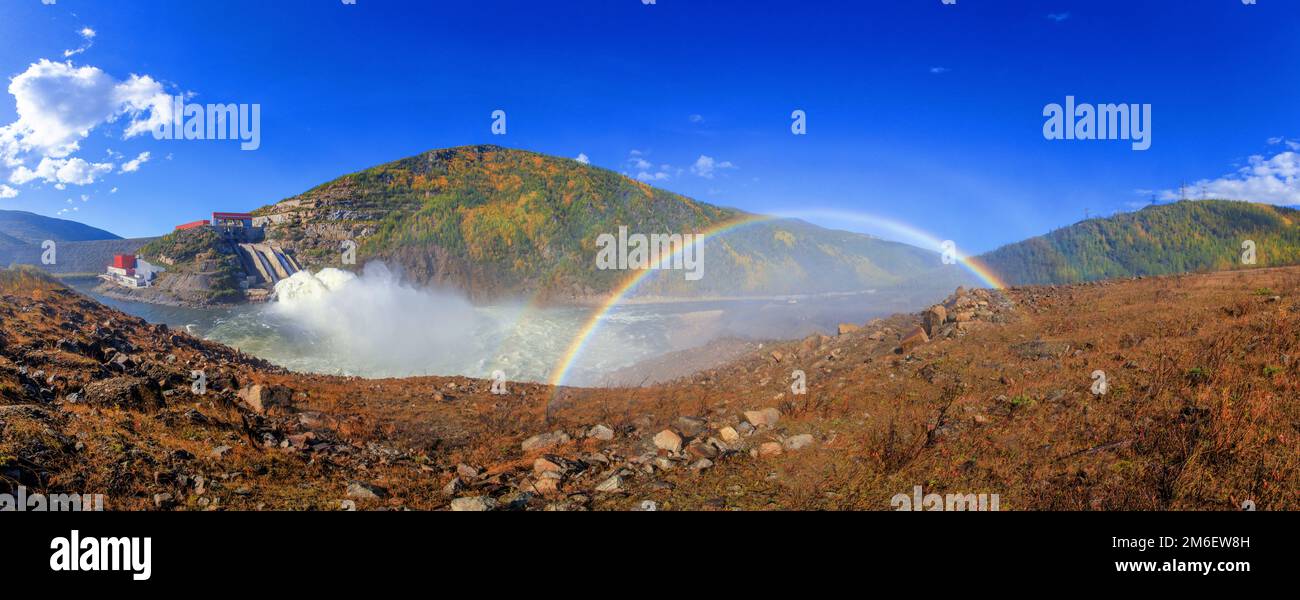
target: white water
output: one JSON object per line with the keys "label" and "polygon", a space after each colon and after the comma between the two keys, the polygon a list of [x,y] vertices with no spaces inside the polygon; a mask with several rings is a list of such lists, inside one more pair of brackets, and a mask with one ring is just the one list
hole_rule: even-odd
{"label": "white water", "polygon": [[[462,375],[487,378],[499,368],[513,381],[548,381],[593,310],[588,308],[529,308],[522,304],[476,306],[454,291],[418,288],[404,282],[381,263],[369,263],[360,275],[335,269],[298,273],[276,285],[277,302],[223,309],[204,309],[165,307],[96,296],[101,302],[149,320],[187,329],[197,335],[232,346],[295,371],[362,376],[371,378],[428,375]],[[699,346],[721,336],[758,339],[788,339],[831,328],[839,321],[860,322],[886,312],[880,298],[855,297],[791,304],[784,302],[697,302],[619,306],[602,319],[565,381],[571,385],[593,385],[610,372],[667,352]]]}

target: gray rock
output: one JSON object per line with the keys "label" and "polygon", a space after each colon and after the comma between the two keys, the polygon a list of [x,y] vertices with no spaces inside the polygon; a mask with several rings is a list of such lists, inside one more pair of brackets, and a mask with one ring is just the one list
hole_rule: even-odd
{"label": "gray rock", "polygon": [[780,413],[776,408],[768,408],[760,410],[746,411],[744,414],[747,421],[755,427],[759,427],[766,426],[770,427],[775,425],[779,421]]}
{"label": "gray rock", "polygon": [[708,424],[704,419],[686,416],[682,416],[677,419],[675,423],[677,430],[687,437],[695,437],[707,430]]}
{"label": "gray rock", "polygon": [[450,511],[463,512],[480,512],[493,510],[497,506],[497,502],[493,498],[482,496],[457,498],[451,501],[450,506]]}
{"label": "gray rock", "polygon": [[587,433],[587,437],[603,441],[609,441],[613,439],[616,433],[610,428],[604,425],[599,424],[592,427]]}
{"label": "gray rock", "polygon": [[663,430],[654,436],[653,440],[655,447],[664,450],[675,453],[680,451],[682,447],[682,438],[677,434],[670,430]]}
{"label": "gray rock", "polygon": [[548,449],[569,442],[570,438],[565,432],[557,430],[549,433],[535,435],[525,440],[521,445],[522,450],[526,452]]}
{"label": "gray rock", "polygon": [[355,481],[349,483],[346,492],[347,497],[356,499],[369,500],[376,500],[388,495],[387,489],[381,487]]}
{"label": "gray rock", "polygon": [[799,450],[810,445],[814,442],[813,436],[809,434],[801,434],[787,438],[784,442],[784,448],[788,450]]}
{"label": "gray rock", "polygon": [[595,491],[609,493],[621,491],[623,488],[623,481],[621,477],[617,475],[613,475],[596,486]]}

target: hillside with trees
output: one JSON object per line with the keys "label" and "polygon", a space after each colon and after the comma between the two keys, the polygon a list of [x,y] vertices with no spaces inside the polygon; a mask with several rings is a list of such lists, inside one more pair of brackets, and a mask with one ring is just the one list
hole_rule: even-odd
{"label": "hillside with trees", "polygon": [[[294,252],[310,268],[342,265],[342,244],[348,239],[358,244],[357,265],[377,259],[399,267],[410,281],[458,287],[478,299],[527,295],[562,300],[600,296],[618,288],[630,275],[626,271],[596,269],[597,237],[627,227],[630,233],[698,233],[754,217],[736,210],[703,203],[576,160],[493,146],[469,146],[432,151],[347,175],[253,213],[268,223],[268,239]],[[772,220],[746,224],[704,243],[704,278],[693,282],[679,276],[650,276],[638,291],[642,294],[679,297],[780,295],[859,291],[896,285],[920,272],[942,266],[936,253],[859,234],[829,230],[796,220]]]}
{"label": "hillside with trees", "polygon": [[[1010,284],[1059,284],[1123,277],[1300,264],[1300,211],[1290,208],[1228,200],[1202,200],[1150,206],[1136,212],[1086,220],[1041,236],[1004,246],[978,257]],[[1255,242],[1256,260],[1254,265],[1242,264],[1243,241]]]}

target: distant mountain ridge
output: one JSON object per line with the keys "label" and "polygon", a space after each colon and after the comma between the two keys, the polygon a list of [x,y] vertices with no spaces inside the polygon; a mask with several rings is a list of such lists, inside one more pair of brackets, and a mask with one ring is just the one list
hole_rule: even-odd
{"label": "distant mountain ridge", "polygon": [[[1300,209],[1228,200],[1190,200],[1164,205],[1154,205],[1135,212],[1088,220],[994,250],[978,257],[1009,284],[1062,284],[1121,277],[1300,264]],[[1243,241],[1255,242],[1256,265],[1242,264]]]}
{"label": "distant mountain ridge", "polygon": [[[123,239],[118,235],[74,221],[49,217],[23,211],[0,210],[0,234],[16,239],[26,244],[41,245],[46,239],[58,242],[73,241],[111,240]],[[4,240],[0,238],[0,244]]]}
{"label": "distant mountain ridge", "polygon": [[[632,233],[702,233],[752,216],[740,211],[700,202],[576,160],[493,146],[467,146],[427,152],[344,176],[254,212],[268,223],[268,238],[290,250],[310,269],[340,265],[340,245],[347,239],[358,243],[358,265],[377,258],[399,267],[415,283],[455,286],[480,299],[513,296],[533,296],[559,300],[602,296],[616,289],[630,273],[595,268],[596,238],[624,226]],[[807,294],[853,291],[892,286],[943,265],[937,253],[860,234],[825,229],[802,221],[785,219],[749,223],[705,242],[705,277],[697,283],[669,275],[648,277],[636,290],[643,295],[693,297]]]}

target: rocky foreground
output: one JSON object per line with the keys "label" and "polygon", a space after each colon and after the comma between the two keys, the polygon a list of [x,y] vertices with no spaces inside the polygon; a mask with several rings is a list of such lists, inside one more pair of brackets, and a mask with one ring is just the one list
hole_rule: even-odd
{"label": "rocky foreground", "polygon": [[626,389],[557,389],[537,384],[508,384],[506,395],[492,395],[489,381],[458,377],[371,380],[290,373],[236,351],[116,312],[34,273],[0,271],[0,493],[25,485],[30,491],[104,494],[107,510],[280,510],[891,509],[891,497],[922,487],[925,493],[998,494],[1001,510],[1048,509],[1236,510],[1249,500],[1260,509],[1297,509],[1300,496],[1300,269],[1273,269],[1009,290],[962,290],[922,313],[841,326],[837,335],[764,345],[734,361],[663,385]]}

